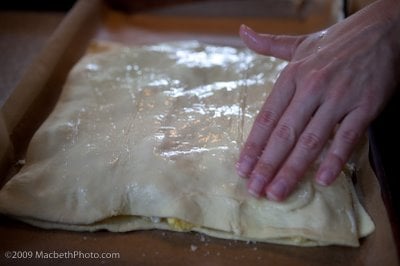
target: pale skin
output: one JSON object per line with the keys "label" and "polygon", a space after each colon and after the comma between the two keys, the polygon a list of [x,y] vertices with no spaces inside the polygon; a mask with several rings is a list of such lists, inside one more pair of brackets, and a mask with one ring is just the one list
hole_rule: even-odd
{"label": "pale skin", "polygon": [[259,34],[243,24],[240,29],[240,35],[245,44],[251,49],[260,54],[277,57],[288,61],[288,66],[283,70],[255,120],[250,133],[242,149],[236,167],[239,175],[248,178],[247,189],[254,197],[264,197],[276,201],[283,201],[289,196],[310,166],[320,154],[322,149],[331,141],[316,173],[315,181],[322,186],[327,186],[333,183],[368,127],[381,111],[399,83],[400,45],[400,0],[379,0],[344,20],[323,31],[301,36],[291,36]]}

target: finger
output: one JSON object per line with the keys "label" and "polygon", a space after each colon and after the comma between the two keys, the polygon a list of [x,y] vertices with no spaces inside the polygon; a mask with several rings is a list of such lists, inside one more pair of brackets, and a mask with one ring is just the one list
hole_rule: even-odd
{"label": "finger", "polygon": [[239,159],[236,165],[237,173],[243,177],[248,177],[256,164],[274,127],[288,105],[295,91],[293,80],[286,77],[286,68],[277,80],[271,93],[266,100],[260,111],[256,117],[251,130],[240,154]]}
{"label": "finger", "polygon": [[287,60],[291,60],[295,51],[297,47],[306,36],[291,36],[279,35],[263,34],[259,34],[247,26],[241,25],[239,32],[241,38],[248,47],[256,52],[260,54],[272,56],[282,59]]}
{"label": "finger", "polygon": [[316,175],[316,181],[322,185],[329,185],[335,180],[344,166],[368,125],[369,121],[366,116],[369,111],[358,108],[351,112],[344,118],[337,131],[327,154],[322,162]]}
{"label": "finger", "polygon": [[[297,141],[297,138],[304,129],[318,105],[319,101],[319,97],[313,97],[302,96],[294,97],[292,101],[274,129],[266,145],[266,147],[251,174],[248,184],[248,189],[251,194],[257,196],[261,196],[265,190],[265,188],[271,181],[282,164],[284,162]],[[304,97],[308,98],[309,102],[305,104]]]}
{"label": "finger", "polygon": [[337,114],[335,114],[333,106],[323,105],[317,111],[305,129],[300,136],[293,150],[283,165],[270,185],[266,188],[265,193],[269,199],[277,201],[282,201],[296,188],[297,184],[304,175],[310,166],[318,156],[325,145],[328,141],[332,131],[341,117]]}

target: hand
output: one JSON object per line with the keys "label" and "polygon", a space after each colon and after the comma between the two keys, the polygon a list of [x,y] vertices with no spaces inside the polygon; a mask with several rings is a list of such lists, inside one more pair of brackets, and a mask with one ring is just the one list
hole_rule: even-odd
{"label": "hand", "polygon": [[265,196],[276,201],[282,201],[295,189],[296,185],[333,136],[332,141],[316,173],[316,181],[322,185],[328,185],[333,182],[350,156],[357,143],[370,123],[379,113],[393,92],[397,81],[400,46],[400,14],[399,1],[382,0],[378,1],[346,19],[325,30],[308,35],[290,36],[259,34],[245,26],[241,26],[240,35],[246,45],[257,53],[273,56],[290,61],[281,73],[258,115],[241,152],[237,165],[238,174],[248,178],[248,191],[256,197]]}

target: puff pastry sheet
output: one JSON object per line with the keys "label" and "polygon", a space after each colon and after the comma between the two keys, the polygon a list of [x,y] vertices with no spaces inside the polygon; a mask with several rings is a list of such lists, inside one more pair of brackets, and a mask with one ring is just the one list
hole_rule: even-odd
{"label": "puff pastry sheet", "polygon": [[[308,246],[333,244],[337,245],[358,246],[360,238],[374,231],[374,224],[358,201],[351,183],[343,172],[332,186],[322,188],[312,181],[315,169],[311,169],[294,194],[283,203],[253,198],[247,193],[244,180],[236,174],[234,165],[240,149],[261,106],[286,62],[254,54],[247,49],[198,43],[192,40],[143,46],[125,46],[115,43],[93,42],[85,55],[71,70],[56,108],[35,134],[28,148],[25,166],[0,190],[0,212],[40,227],[84,231],[106,230],[118,232],[147,229],[159,229],[202,232],[215,237]],[[167,217],[192,225],[185,229],[169,225]]]}

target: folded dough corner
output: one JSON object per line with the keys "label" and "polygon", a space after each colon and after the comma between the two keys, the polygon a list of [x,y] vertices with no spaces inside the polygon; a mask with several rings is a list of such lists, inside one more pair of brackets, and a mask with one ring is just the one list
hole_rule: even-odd
{"label": "folded dough corner", "polygon": [[258,241],[305,246],[332,245],[359,246],[359,239],[374,231],[374,224],[359,202],[351,183],[343,172],[332,186],[322,188],[312,181],[312,168],[292,196],[283,203],[253,198],[246,192],[245,181],[235,173],[234,166],[241,145],[249,132],[254,118],[286,63],[277,59],[257,55],[244,48],[210,45],[189,41],[141,46],[126,46],[109,42],[94,42],[85,55],[71,70],[55,109],[34,135],[28,148],[25,166],[0,190],[0,212],[39,227],[83,231],[105,230],[120,232],[133,230],[158,229],[181,231],[196,231],[220,238]]}

